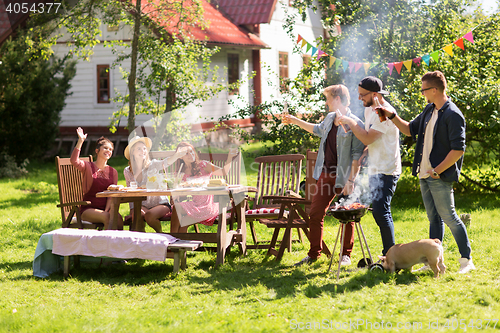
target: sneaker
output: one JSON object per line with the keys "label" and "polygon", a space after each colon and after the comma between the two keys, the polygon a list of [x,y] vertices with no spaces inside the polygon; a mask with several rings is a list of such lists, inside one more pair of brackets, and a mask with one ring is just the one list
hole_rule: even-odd
{"label": "sneaker", "polygon": [[472,257],[471,259],[464,258],[460,258],[458,259],[461,267],[458,273],[463,274],[467,273],[470,271],[475,269],[475,267],[472,261]]}
{"label": "sneaker", "polygon": [[418,269],[412,270],[412,272],[422,272],[431,270],[430,266],[428,265],[424,265],[424,266]]}
{"label": "sneaker", "polygon": [[349,256],[347,255],[343,255],[340,263],[342,267],[343,266],[346,266],[351,265],[351,260]]}
{"label": "sneaker", "polygon": [[301,265],[307,264],[309,265],[316,261],[318,259],[313,259],[308,256],[307,256],[300,261],[294,264],[294,266],[298,267],[299,266],[303,266]]}

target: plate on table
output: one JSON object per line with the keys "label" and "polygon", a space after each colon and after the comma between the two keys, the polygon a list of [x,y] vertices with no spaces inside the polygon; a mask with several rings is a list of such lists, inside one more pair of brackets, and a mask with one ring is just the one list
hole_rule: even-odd
{"label": "plate on table", "polygon": [[210,190],[220,190],[225,189],[223,190],[227,189],[227,186],[208,186],[206,187],[205,188],[205,189]]}

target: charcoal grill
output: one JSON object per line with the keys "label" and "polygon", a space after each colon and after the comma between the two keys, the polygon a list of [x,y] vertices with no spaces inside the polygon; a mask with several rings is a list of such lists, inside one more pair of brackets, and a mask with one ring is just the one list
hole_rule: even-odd
{"label": "charcoal grill", "polygon": [[[353,209],[338,209],[332,208],[329,210],[329,214],[336,218],[340,222],[332,255],[327,273],[330,272],[336,247],[341,234],[341,237],[339,259],[337,274],[337,281],[338,283],[340,272],[343,248],[345,228],[347,223],[355,222],[355,225],[363,257],[358,264],[358,267],[367,267],[371,270],[379,270],[382,266],[377,263],[373,264],[373,259],[366,240],[360,221],[369,209],[366,205],[362,207]],[[367,252],[368,257],[365,257],[365,248]],[[365,247],[363,245],[364,242]]]}

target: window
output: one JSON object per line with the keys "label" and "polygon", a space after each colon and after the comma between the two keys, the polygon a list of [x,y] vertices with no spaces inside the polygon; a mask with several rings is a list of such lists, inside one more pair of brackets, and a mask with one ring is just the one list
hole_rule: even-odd
{"label": "window", "polygon": [[98,103],[110,103],[110,90],[109,69],[109,65],[97,65],[97,99]]}
{"label": "window", "polygon": [[[239,55],[237,54],[228,54],[228,83],[231,84],[236,83],[239,79]],[[230,96],[231,95],[236,95],[239,93],[239,89],[237,88],[236,88],[229,91]]]}
{"label": "window", "polygon": [[288,77],[289,79],[288,72],[288,53],[286,52],[279,52],[279,69],[280,89],[282,91],[287,91],[288,89]]}

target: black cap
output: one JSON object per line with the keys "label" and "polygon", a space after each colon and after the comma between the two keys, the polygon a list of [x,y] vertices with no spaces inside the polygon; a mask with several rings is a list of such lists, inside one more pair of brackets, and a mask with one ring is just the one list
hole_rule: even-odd
{"label": "black cap", "polygon": [[384,90],[383,89],[383,84],[381,80],[373,76],[368,76],[361,80],[360,84],[359,82],[359,87],[369,91],[379,93],[383,95],[387,95],[390,93]]}

